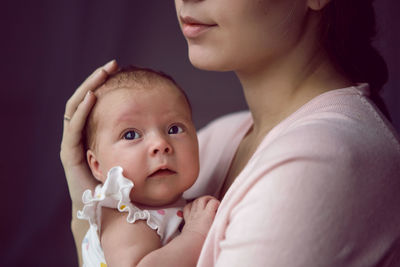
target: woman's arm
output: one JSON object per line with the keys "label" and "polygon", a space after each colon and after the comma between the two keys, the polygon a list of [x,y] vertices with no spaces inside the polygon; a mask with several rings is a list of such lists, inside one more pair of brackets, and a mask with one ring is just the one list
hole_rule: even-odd
{"label": "woman's arm", "polygon": [[126,215],[115,210],[111,209],[103,209],[101,242],[106,260],[108,266],[135,266],[142,267],[146,266],[150,267],[155,266],[178,266],[182,267],[189,266],[195,266],[196,264],[206,236],[215,216],[219,201],[214,198],[209,196],[199,198],[185,206],[184,213],[185,225],[181,234],[164,246],[160,248],[160,239],[155,230],[148,227],[145,221],[138,221],[133,224],[126,223]]}
{"label": "woman's arm", "polygon": [[96,100],[94,95],[91,92],[104,82],[110,74],[114,73],[118,68],[117,64],[114,60],[97,69],[93,74],[89,76],[75,92],[67,102],[65,111],[63,136],[61,146],[60,155],[68,185],[70,195],[72,203],[72,213],[71,228],[74,238],[78,254],[80,265],[82,264],[81,253],[81,243],[88,226],[87,222],[76,218],[77,211],[82,209],[83,205],[81,200],[84,190],[89,189],[93,189],[97,183],[93,177],[87,165],[83,149],[82,136],[82,132],[88,115]]}

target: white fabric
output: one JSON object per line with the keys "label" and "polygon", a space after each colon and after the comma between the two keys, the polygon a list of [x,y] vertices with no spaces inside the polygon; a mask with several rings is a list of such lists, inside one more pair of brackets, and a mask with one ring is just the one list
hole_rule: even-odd
{"label": "white fabric", "polygon": [[77,218],[89,221],[90,227],[82,243],[82,250],[83,266],[105,266],[105,260],[103,251],[100,243],[99,234],[101,227],[101,219],[102,207],[115,208],[122,212],[128,212],[127,223],[135,223],[136,220],[146,220],[148,226],[156,231],[160,238],[163,246],[167,243],[179,233],[179,226],[182,221],[182,210],[186,200],[181,199],[166,208],[156,209],[140,209],[131,203],[129,195],[134,185],[132,181],[123,176],[123,169],[118,166],[110,169],[107,176],[106,182],[102,185],[97,186],[93,195],[91,190],[86,190],[83,194],[82,198],[84,205],[83,210],[78,212]]}

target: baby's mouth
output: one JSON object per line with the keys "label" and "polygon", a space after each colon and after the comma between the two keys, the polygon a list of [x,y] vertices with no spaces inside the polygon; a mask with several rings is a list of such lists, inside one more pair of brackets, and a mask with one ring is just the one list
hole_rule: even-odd
{"label": "baby's mouth", "polygon": [[154,172],[148,176],[148,178],[159,177],[167,176],[171,175],[176,174],[176,172],[167,168],[163,169],[159,169]]}

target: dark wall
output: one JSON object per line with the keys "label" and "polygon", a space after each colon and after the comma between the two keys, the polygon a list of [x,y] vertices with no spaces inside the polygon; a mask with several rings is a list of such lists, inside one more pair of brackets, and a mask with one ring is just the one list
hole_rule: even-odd
{"label": "dark wall", "polygon": [[[246,108],[238,81],[232,73],[205,72],[193,68],[187,58],[186,44],[179,30],[172,1],[92,0],[43,1],[16,1],[3,4],[1,18],[1,78],[2,83],[0,100],[1,116],[1,155],[0,166],[2,173],[1,181],[3,212],[1,219],[0,266],[76,266],[76,256],[69,225],[71,216],[67,187],[59,157],[59,145],[61,140],[64,105],[66,101],[83,79],[97,67],[115,57],[122,66],[131,63],[163,70],[173,76],[186,89],[194,109],[194,119],[198,129],[219,115]],[[388,63],[391,75],[384,94],[396,127],[400,130],[400,110],[399,53],[400,41],[397,29],[400,25],[398,14],[400,4],[394,0],[380,0],[377,7],[380,33],[377,44]]]}

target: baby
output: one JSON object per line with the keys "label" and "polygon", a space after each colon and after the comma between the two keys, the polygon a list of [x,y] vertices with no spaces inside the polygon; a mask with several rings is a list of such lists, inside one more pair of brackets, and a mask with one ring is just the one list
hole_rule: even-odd
{"label": "baby", "polygon": [[[82,243],[83,266],[174,266],[195,265],[206,235],[214,218],[219,202],[210,196],[199,198],[185,206],[186,201],[182,199],[182,193],[194,184],[199,172],[198,145],[196,132],[191,117],[191,107],[185,94],[172,78],[162,73],[148,69],[133,67],[128,67],[111,76],[95,93],[97,101],[87,121],[86,132],[87,161],[94,177],[103,184],[97,186],[94,193],[88,190],[83,193],[84,209],[78,212],[78,217],[89,221],[90,227]],[[180,234],[178,227],[185,218],[185,224]]]}

